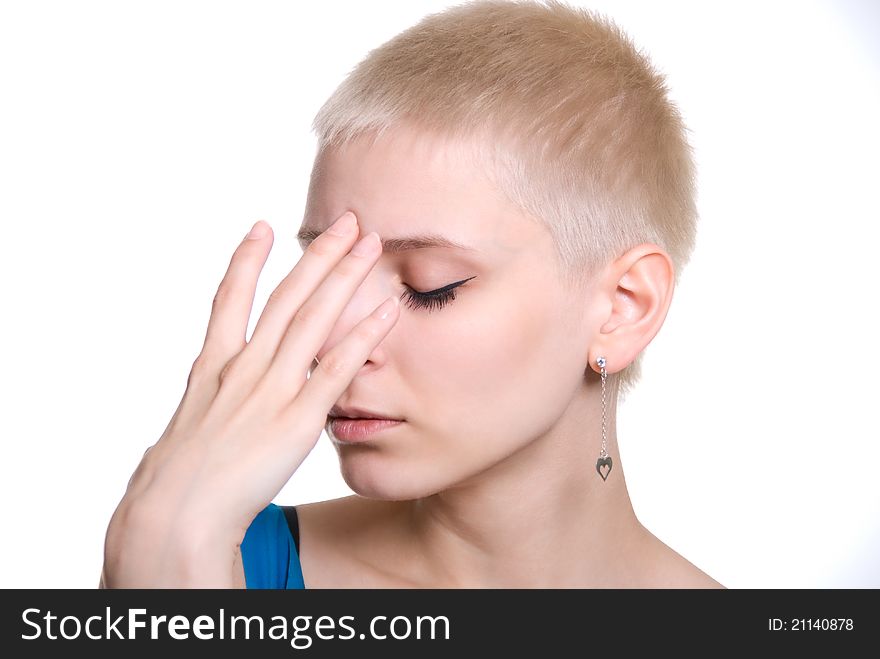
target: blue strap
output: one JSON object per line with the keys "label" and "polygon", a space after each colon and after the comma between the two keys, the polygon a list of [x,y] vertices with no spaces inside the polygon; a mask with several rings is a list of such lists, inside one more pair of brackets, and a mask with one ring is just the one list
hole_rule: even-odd
{"label": "blue strap", "polygon": [[271,503],[257,515],[247,530],[240,548],[247,589],[305,589],[299,558],[291,532],[282,509],[275,503]]}

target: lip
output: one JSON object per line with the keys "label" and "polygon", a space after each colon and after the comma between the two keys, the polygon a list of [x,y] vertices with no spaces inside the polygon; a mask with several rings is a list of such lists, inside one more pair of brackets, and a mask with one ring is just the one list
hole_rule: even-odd
{"label": "lip", "polygon": [[357,419],[329,417],[329,430],[336,439],[350,443],[371,440],[389,429],[404,423],[402,420],[388,419]]}
{"label": "lip", "polygon": [[328,413],[328,418],[371,419],[387,419],[399,421],[404,420],[396,417],[390,417],[380,412],[366,408],[333,406]]}

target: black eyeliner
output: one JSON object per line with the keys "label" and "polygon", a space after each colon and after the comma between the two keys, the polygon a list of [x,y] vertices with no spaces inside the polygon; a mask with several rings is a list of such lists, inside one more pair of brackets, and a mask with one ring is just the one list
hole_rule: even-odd
{"label": "black eyeliner", "polygon": [[442,308],[447,304],[455,299],[455,294],[454,289],[471,279],[476,278],[474,276],[428,292],[419,292],[407,286],[407,291],[403,294],[408,297],[407,306],[412,309],[427,308],[429,312],[436,309],[438,310]]}

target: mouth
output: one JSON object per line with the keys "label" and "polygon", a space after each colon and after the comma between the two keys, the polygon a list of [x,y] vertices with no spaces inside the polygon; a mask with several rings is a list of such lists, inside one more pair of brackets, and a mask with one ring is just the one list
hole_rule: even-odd
{"label": "mouth", "polygon": [[329,420],[339,419],[354,420],[382,420],[403,421],[403,418],[385,415],[384,410],[377,409],[370,406],[348,405],[335,405],[327,412]]}
{"label": "mouth", "polygon": [[328,416],[329,431],[335,440],[345,443],[353,443],[372,439],[384,431],[402,424],[403,420],[384,418],[360,418]]}
{"label": "mouth", "polygon": [[374,417],[360,416],[356,417],[348,416],[340,416],[328,415],[328,420],[332,421],[340,419],[343,420],[353,420],[357,421],[366,420],[398,421],[403,421],[403,419],[399,419],[386,417]]}

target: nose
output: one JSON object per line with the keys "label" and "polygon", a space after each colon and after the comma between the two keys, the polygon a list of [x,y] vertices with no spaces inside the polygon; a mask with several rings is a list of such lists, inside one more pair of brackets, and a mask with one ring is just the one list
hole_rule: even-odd
{"label": "nose", "polygon": [[[395,293],[392,289],[390,278],[381,276],[374,267],[355,291],[344,307],[315,358],[315,362],[319,363],[323,356],[342,340],[349,335],[353,328],[376,309],[382,302]],[[373,359],[376,350],[381,348],[382,342],[374,350],[369,359]]]}

